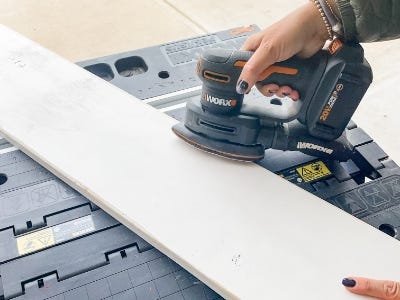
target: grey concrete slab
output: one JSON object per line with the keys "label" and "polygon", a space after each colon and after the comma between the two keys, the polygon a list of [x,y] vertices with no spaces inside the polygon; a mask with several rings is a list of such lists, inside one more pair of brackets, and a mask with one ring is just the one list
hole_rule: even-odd
{"label": "grey concrete slab", "polygon": [[24,0],[20,1],[6,0],[0,0],[0,23],[11,28],[72,61],[78,61],[130,50],[186,38],[203,33],[196,25],[174,9],[160,0],[117,0],[113,1],[101,0],[68,0],[56,1],[42,0],[34,1]]}

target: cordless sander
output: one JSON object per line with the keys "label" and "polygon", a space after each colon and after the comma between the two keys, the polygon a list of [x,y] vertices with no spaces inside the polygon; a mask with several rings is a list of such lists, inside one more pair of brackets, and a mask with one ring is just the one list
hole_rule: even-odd
{"label": "cordless sander", "polygon": [[265,97],[257,101],[248,100],[236,92],[236,85],[243,67],[254,52],[216,48],[205,50],[199,58],[197,66],[197,73],[203,83],[200,99],[187,102],[184,123],[179,123],[172,128],[175,134],[190,144],[206,151],[228,158],[245,161],[257,161],[264,157],[265,150],[269,148],[281,150],[300,151],[309,155],[346,161],[354,154],[345,134],[345,129],[372,80],[372,71],[364,56],[363,48],[358,44],[340,44],[335,51],[321,50],[307,60],[296,57],[272,65],[263,72],[260,84],[274,84],[291,87],[299,92],[300,99],[295,101],[287,97]]}

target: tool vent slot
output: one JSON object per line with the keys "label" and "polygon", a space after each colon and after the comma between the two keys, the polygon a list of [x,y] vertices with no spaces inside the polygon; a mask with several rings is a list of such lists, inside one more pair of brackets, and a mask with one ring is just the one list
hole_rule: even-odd
{"label": "tool vent slot", "polygon": [[207,70],[204,70],[203,74],[204,78],[215,81],[223,83],[229,83],[231,78],[230,77],[230,76],[223,74]]}
{"label": "tool vent slot", "polygon": [[236,132],[236,129],[232,127],[225,126],[218,124],[217,124],[202,120],[199,120],[199,124],[202,126],[207,127],[214,130],[219,131],[226,133],[230,133],[232,134]]}

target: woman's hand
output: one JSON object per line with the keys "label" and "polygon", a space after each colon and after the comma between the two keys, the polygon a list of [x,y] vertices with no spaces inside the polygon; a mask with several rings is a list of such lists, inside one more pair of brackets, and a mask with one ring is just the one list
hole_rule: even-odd
{"label": "woman's hand", "polygon": [[[322,48],[329,36],[328,32],[317,8],[312,2],[308,2],[276,23],[260,32],[249,37],[243,45],[242,50],[255,51],[250,60],[244,66],[237,85],[237,92],[242,94],[247,93],[257,81],[262,80],[261,73],[268,67],[276,62],[285,60],[295,55],[302,57],[310,57]],[[267,95],[273,92],[279,95],[287,94],[292,97],[298,98],[298,94],[289,87],[279,87],[275,85],[269,85],[263,88],[259,88],[261,92]]]}
{"label": "woman's hand", "polygon": [[392,281],[384,280],[377,280],[359,277],[352,277],[343,279],[342,284],[351,292],[356,294],[374,297],[378,299],[385,300],[400,300],[400,283]]}

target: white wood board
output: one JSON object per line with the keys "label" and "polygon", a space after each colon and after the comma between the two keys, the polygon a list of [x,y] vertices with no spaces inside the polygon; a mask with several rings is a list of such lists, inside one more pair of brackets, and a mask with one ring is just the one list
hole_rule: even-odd
{"label": "white wood board", "polygon": [[202,280],[228,299],[359,299],[346,291],[339,283],[344,276],[355,275],[396,279],[400,278],[399,255],[400,243],[373,228],[254,164],[239,163],[206,154],[192,148],[173,135],[170,128],[176,121],[75,65],[65,60],[7,28],[0,25],[0,133],[33,158]]}

